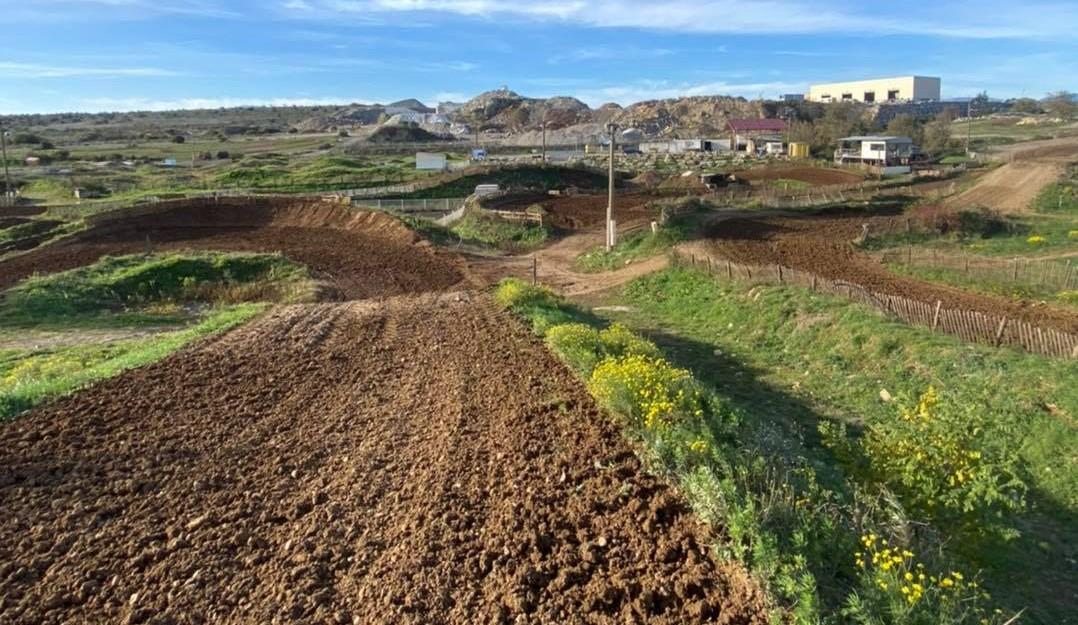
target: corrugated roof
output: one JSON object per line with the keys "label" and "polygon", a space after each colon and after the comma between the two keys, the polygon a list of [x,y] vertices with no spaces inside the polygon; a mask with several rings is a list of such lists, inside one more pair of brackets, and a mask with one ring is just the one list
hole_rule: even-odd
{"label": "corrugated roof", "polygon": [[728,123],[729,128],[734,131],[785,131],[787,126],[785,121],[781,119],[730,119]]}

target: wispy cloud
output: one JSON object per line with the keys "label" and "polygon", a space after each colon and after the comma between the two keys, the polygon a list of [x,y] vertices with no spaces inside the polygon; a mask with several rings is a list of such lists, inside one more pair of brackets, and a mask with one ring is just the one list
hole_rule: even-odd
{"label": "wispy cloud", "polygon": [[0,61],[0,77],[7,78],[40,79],[67,78],[133,78],[178,76],[182,73],[154,67],[128,67],[124,68],[55,66],[31,63],[7,62]]}
{"label": "wispy cloud", "polygon": [[1019,4],[1002,0],[976,0],[958,3],[880,5],[841,1],[828,3],[805,0],[714,0],[699,2],[680,0],[659,3],[648,0],[600,0],[593,2],[570,0],[541,0],[530,2],[511,0],[301,0],[302,13],[309,15],[340,16],[369,19],[372,14],[403,13],[439,13],[481,18],[500,16],[564,21],[583,26],[607,28],[633,28],[700,33],[845,33],[864,36],[905,34],[968,38],[1037,38],[1070,37],[1078,20],[1078,5],[1055,1],[1029,1]]}
{"label": "wispy cloud", "polygon": [[222,3],[205,0],[170,1],[166,0],[35,0],[31,3],[5,10],[4,19],[45,20],[49,21],[117,18],[136,19],[165,15],[213,18],[238,18],[244,15]]}
{"label": "wispy cloud", "polygon": [[553,55],[547,61],[553,64],[586,62],[593,61],[626,61],[665,57],[673,55],[675,51],[664,48],[625,46],[594,46],[573,49]]}

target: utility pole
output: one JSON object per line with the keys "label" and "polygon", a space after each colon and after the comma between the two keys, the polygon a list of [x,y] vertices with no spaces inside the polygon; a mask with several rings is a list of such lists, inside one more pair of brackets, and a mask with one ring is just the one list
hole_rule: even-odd
{"label": "utility pole", "polygon": [[12,191],[6,148],[6,131],[3,126],[2,122],[0,122],[0,152],[2,152],[3,164],[5,183],[5,199],[11,197]]}
{"label": "utility pole", "polygon": [[547,149],[546,136],[547,124],[544,120],[544,122],[540,124],[542,131],[542,162],[545,167],[547,160]]}
{"label": "utility pole", "polygon": [[610,122],[607,126],[610,136],[609,168],[608,187],[608,202],[606,218],[607,226],[606,251],[611,251],[614,244],[614,228],[613,215],[614,193],[614,179],[615,167],[614,162],[617,125]]}
{"label": "utility pole", "polygon": [[973,99],[969,99],[967,106],[967,129],[966,152],[966,156],[969,157],[970,153],[972,125],[972,107]]}

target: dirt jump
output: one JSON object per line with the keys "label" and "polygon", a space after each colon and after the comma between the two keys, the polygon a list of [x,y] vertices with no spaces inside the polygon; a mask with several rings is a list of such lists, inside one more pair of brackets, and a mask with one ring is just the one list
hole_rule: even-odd
{"label": "dirt jump", "polygon": [[970,310],[995,315],[1002,315],[1070,333],[1078,332],[1078,314],[1070,310],[1040,303],[986,295],[897,275],[852,244],[866,222],[871,224],[873,219],[863,215],[740,217],[719,219],[709,226],[706,240],[690,244],[693,252],[741,263],[766,265],[777,264],[814,273],[832,280],[843,280],[877,292],[906,297],[926,302],[942,301],[945,307]]}
{"label": "dirt jump", "polygon": [[598,409],[584,388],[519,320],[495,309],[484,295],[449,289],[468,282],[463,261],[427,246],[386,216],[347,213],[325,206],[223,204],[213,207],[194,206],[99,226],[75,240],[33,251],[0,266],[8,284],[16,270],[69,268],[106,253],[183,248],[279,250],[319,271],[342,297],[379,299],[280,307],[248,325],[39,408],[0,426],[0,622],[16,625],[76,623],[172,624],[329,623],[474,624],[767,623],[765,596],[740,568],[715,561],[709,531],[665,482],[646,473],[616,423]]}
{"label": "dirt jump", "polygon": [[7,288],[36,272],[52,273],[90,264],[103,256],[184,249],[277,252],[308,266],[316,278],[324,282],[336,299],[356,299],[448,288],[464,281],[459,260],[437,250],[394,219],[381,213],[357,213],[346,207],[326,202],[300,202],[289,200],[222,199],[218,202],[197,199],[145,214],[106,221],[72,237],[0,262],[0,289]]}
{"label": "dirt jump", "polygon": [[793,180],[816,186],[856,184],[864,181],[864,176],[845,170],[819,167],[776,166],[768,166],[732,172],[736,177],[749,182],[779,180]]}

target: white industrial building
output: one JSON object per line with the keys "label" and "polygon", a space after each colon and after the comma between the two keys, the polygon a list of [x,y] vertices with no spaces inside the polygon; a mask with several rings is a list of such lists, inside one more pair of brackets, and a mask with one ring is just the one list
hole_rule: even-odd
{"label": "white industrial building", "polygon": [[808,100],[816,102],[833,102],[850,101],[868,103],[936,101],[941,100],[941,79],[937,77],[913,76],[875,79],[815,85],[810,86]]}

